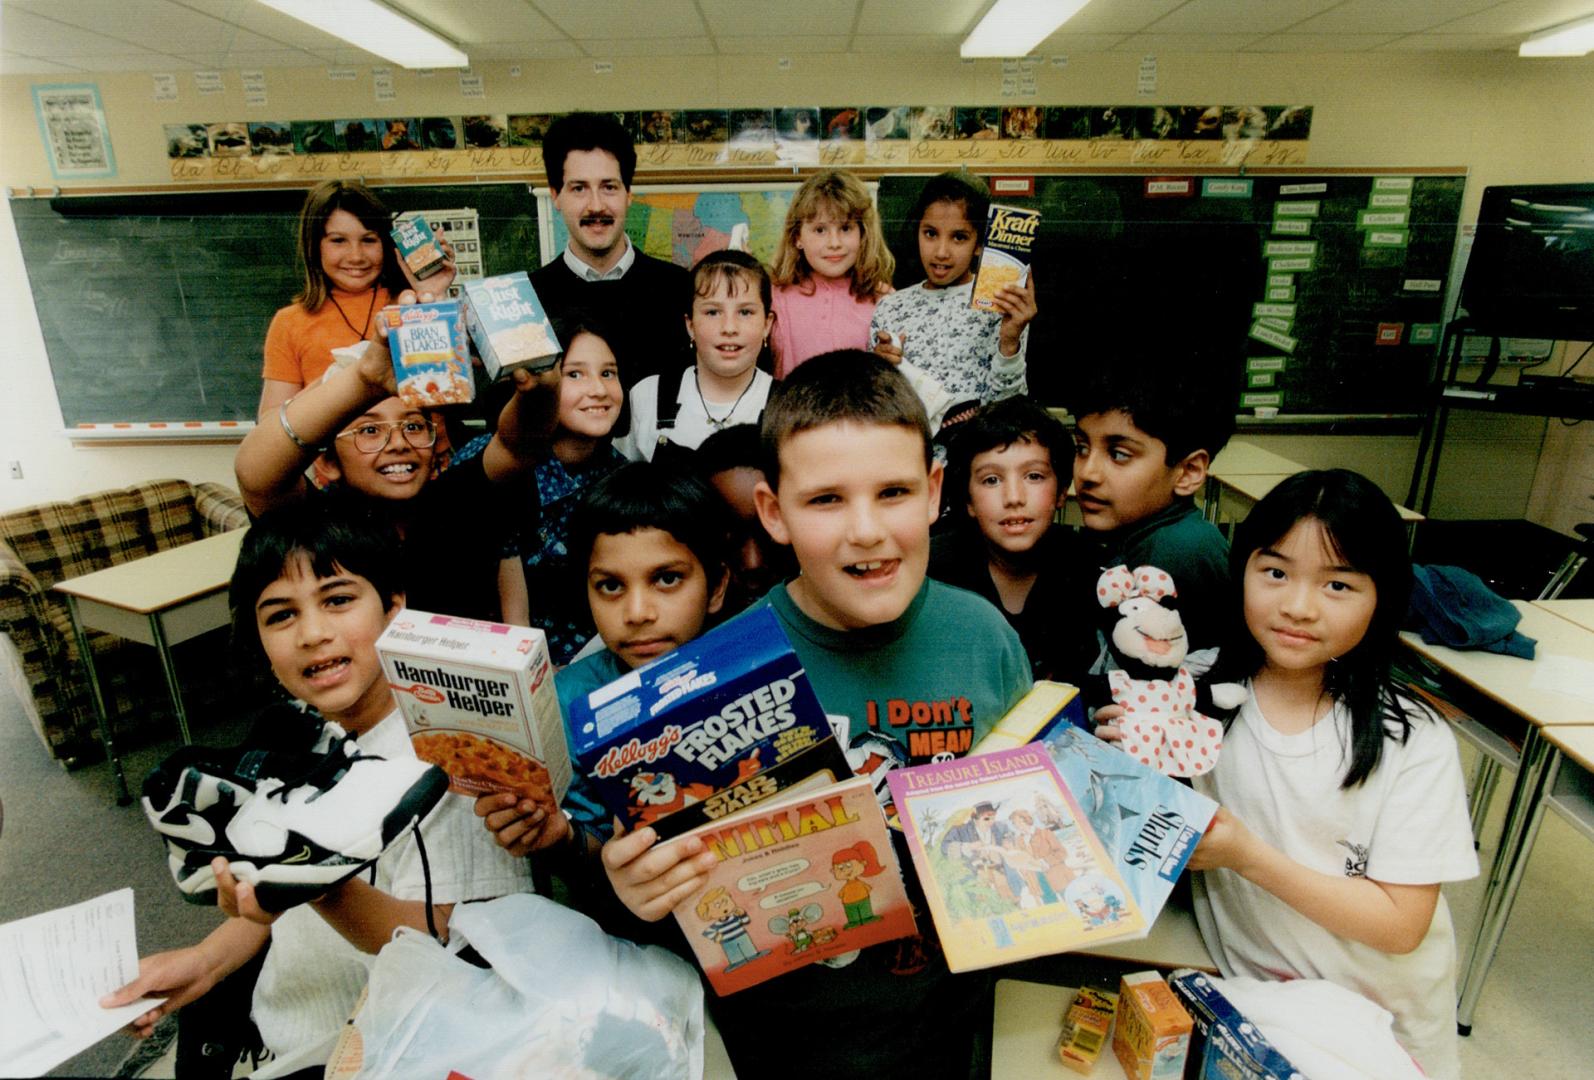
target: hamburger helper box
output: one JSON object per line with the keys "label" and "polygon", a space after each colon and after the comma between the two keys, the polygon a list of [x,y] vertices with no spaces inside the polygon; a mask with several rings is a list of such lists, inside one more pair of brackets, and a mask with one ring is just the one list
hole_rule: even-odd
{"label": "hamburger helper box", "polygon": [[661,840],[673,837],[781,792],[792,792],[834,783],[852,776],[843,752],[796,655],[771,610],[762,607],[737,618],[571,703],[568,720],[573,753],[607,807],[631,829],[652,825]]}
{"label": "hamburger helper box", "polygon": [[400,256],[417,279],[424,279],[444,269],[446,257],[430,225],[418,213],[397,217],[391,233]]}
{"label": "hamburger helper box", "polygon": [[971,306],[982,311],[995,312],[993,298],[1000,289],[1009,286],[1021,286],[1028,280],[1033,247],[1042,215],[1038,211],[992,204],[989,208],[983,243],[971,297]]}
{"label": "hamburger helper box", "polygon": [[489,377],[494,380],[506,373],[522,367],[538,373],[554,366],[562,354],[562,348],[549,322],[548,317],[525,272],[515,272],[474,281],[465,281],[462,286],[467,326]]}
{"label": "hamburger helper box", "polygon": [[385,330],[396,378],[398,395],[409,407],[422,409],[472,402],[474,395],[466,330],[459,300],[445,300],[425,303],[385,306],[379,314],[379,325]]}
{"label": "hamburger helper box", "polygon": [[435,614],[407,608],[394,617],[376,643],[383,670],[391,686],[418,756],[449,773],[451,790],[471,797],[498,792],[514,792],[541,804],[547,813],[556,813],[571,780],[571,765],[544,635],[542,630]]}

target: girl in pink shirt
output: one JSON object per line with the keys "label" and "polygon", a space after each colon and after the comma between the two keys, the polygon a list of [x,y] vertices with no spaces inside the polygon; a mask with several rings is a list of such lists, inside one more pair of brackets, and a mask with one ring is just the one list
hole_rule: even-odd
{"label": "girl in pink shirt", "polygon": [[851,173],[829,170],[810,177],[797,192],[787,216],[771,274],[775,286],[772,307],[776,317],[770,341],[776,360],[775,375],[780,379],[810,357],[838,349],[870,349],[869,325],[879,296],[890,293],[894,259],[882,239],[878,214],[868,189]]}

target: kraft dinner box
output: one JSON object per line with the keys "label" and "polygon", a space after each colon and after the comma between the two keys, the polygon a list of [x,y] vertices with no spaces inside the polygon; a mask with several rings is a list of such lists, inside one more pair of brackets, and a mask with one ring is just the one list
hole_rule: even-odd
{"label": "kraft dinner box", "polygon": [[498,792],[516,792],[555,813],[571,781],[571,766],[545,638],[542,630],[429,613],[407,608],[396,614],[376,643],[379,656],[419,757],[448,771],[452,790],[471,797]]}

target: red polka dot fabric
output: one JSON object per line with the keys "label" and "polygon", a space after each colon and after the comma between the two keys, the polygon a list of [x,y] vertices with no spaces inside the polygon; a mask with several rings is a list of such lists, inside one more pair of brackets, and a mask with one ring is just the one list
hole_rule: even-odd
{"label": "red polka dot fabric", "polygon": [[[1181,668],[1172,680],[1136,680],[1120,669],[1108,675],[1113,701],[1125,709],[1125,714],[1114,722],[1123,733],[1122,746],[1126,752],[1166,775],[1188,777],[1205,773],[1214,767],[1221,748],[1223,731],[1220,725],[1196,711],[1194,683],[1187,669]],[[1148,697],[1171,704],[1147,705]]]}

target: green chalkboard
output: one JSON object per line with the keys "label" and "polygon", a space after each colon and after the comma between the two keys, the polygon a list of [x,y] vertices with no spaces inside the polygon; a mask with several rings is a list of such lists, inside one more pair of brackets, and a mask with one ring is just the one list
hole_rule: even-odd
{"label": "green chalkboard", "polygon": [[[296,249],[297,214],[305,196],[303,190],[266,190],[12,200],[11,209],[65,424],[69,429],[85,424],[252,420],[258,403],[264,336],[272,316],[300,288]],[[378,187],[375,191],[394,212],[469,207],[478,211],[485,274],[534,268],[538,254],[535,201],[525,183]]]}
{"label": "green chalkboard", "polygon": [[[1034,196],[998,196],[995,202],[1040,209],[1044,215],[1034,257],[1038,309],[1027,354],[1030,392],[1049,405],[1066,405],[1067,390],[1080,365],[1111,363],[1131,336],[1151,336],[1171,351],[1185,349],[1234,386],[1239,403],[1276,404],[1282,414],[1361,416],[1420,413],[1436,349],[1465,180],[1462,176],[1356,176],[1159,177],[1091,174],[1035,177]],[[909,216],[925,176],[887,176],[880,183],[878,203],[886,236],[898,261],[898,288],[924,279]],[[1309,269],[1285,269],[1289,255],[1270,256],[1270,244],[1313,244]],[[1284,327],[1258,325],[1258,318],[1284,318],[1255,304],[1293,304]]]}

